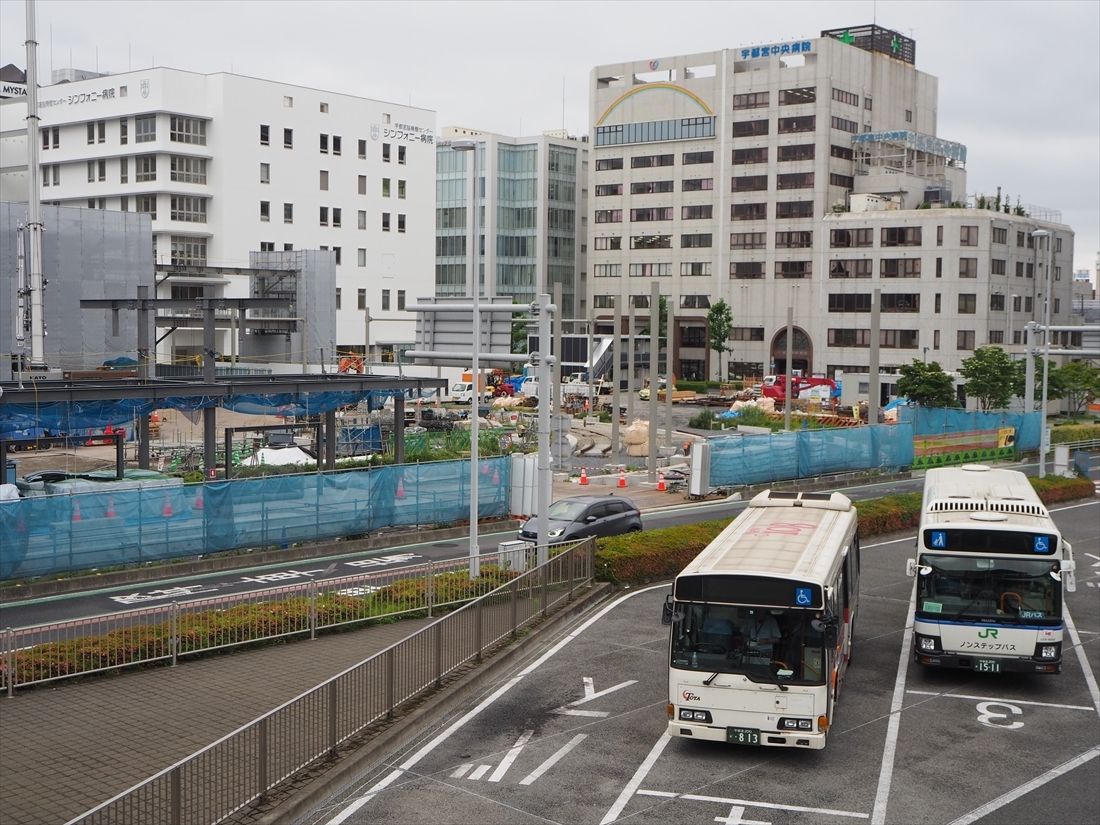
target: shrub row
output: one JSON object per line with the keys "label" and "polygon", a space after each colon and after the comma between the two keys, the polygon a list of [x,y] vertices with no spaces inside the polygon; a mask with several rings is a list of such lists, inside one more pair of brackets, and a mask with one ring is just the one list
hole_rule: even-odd
{"label": "shrub row", "polygon": [[[618,584],[639,584],[672,579],[728,525],[730,520],[719,520],[653,530],[597,540],[596,573],[598,579]],[[856,503],[861,538],[914,529],[919,525],[922,493],[905,493]],[[1030,479],[1040,498],[1046,505],[1093,496],[1094,486],[1090,479],[1047,477]]]}
{"label": "shrub row", "polygon": [[1051,434],[1051,442],[1055,444],[1062,443],[1100,439],[1100,424],[1066,424],[1053,427]]}

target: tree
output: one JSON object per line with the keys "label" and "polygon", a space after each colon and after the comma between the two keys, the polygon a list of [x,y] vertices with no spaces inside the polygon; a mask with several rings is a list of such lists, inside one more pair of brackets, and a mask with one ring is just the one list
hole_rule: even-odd
{"label": "tree", "polygon": [[528,314],[514,315],[511,326],[511,352],[514,354],[523,354],[528,352],[528,322],[530,318]]}
{"label": "tree", "polygon": [[1014,383],[1017,369],[1013,360],[1002,348],[994,346],[984,346],[976,349],[971,357],[964,360],[959,371],[966,380],[966,390],[968,395],[978,399],[981,410],[1000,409],[1007,407],[1009,400],[1014,396]]}
{"label": "tree", "polygon": [[[1065,394],[1061,385],[1060,372],[1053,361],[1047,361],[1047,369],[1049,370],[1047,400],[1055,400],[1063,398]],[[1026,358],[1014,362],[1015,372],[1013,379],[1013,395],[1023,399],[1026,391]],[[1034,358],[1034,382],[1032,402],[1036,406],[1041,403],[1043,368],[1043,358],[1037,354]]]}
{"label": "tree", "polygon": [[900,366],[897,385],[899,395],[907,398],[911,402],[927,407],[957,407],[957,402],[952,379],[942,368],[938,362],[925,363],[919,360],[913,360],[910,364]]}
{"label": "tree", "polygon": [[733,326],[732,311],[730,306],[721,298],[710,309],[707,316],[708,330],[708,347],[718,353],[719,369],[720,380],[724,375],[722,368],[722,355],[733,350],[728,344],[729,339]]}
{"label": "tree", "polygon": [[1088,403],[1100,395],[1100,369],[1084,361],[1072,361],[1052,372],[1051,378],[1056,380],[1060,390],[1068,403],[1071,417],[1076,418],[1083,412]]}

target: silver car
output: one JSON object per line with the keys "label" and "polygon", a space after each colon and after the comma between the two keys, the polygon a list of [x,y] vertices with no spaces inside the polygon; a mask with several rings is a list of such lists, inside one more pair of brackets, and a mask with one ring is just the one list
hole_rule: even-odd
{"label": "silver car", "polygon": [[[565,498],[553,503],[547,511],[548,541],[553,542],[573,541],[592,536],[598,537],[609,536],[643,530],[640,511],[630,499],[612,494],[604,495],[582,495]],[[533,517],[525,523],[519,532],[519,539],[532,542],[537,541],[538,519]]]}

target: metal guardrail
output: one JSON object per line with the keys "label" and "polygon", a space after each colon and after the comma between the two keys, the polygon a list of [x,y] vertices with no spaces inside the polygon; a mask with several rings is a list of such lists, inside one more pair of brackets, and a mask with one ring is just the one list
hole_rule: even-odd
{"label": "metal guardrail", "polygon": [[[469,564],[466,558],[427,563],[240,594],[173,602],[87,618],[4,630],[0,659],[0,688],[12,696],[16,688],[166,660],[173,665],[186,656],[273,639],[306,634],[313,639],[318,631],[383,617],[393,617],[421,611],[431,617],[433,610],[460,604],[485,593],[501,579],[490,574],[496,565],[505,579],[524,567],[513,553],[482,555],[487,575],[471,583],[465,575]],[[153,595],[138,593],[120,600],[133,605],[165,598],[166,590]],[[177,596],[195,595],[189,588],[175,588]]]}
{"label": "metal guardrail", "polygon": [[339,674],[70,821],[67,825],[145,825],[153,822],[180,825],[213,825],[224,821],[305,768],[333,754],[342,743],[392,719],[398,711],[426,693],[441,686],[460,669],[517,636],[520,630],[571,600],[576,590],[593,580],[595,543],[591,539],[566,549],[548,561],[450,613],[403,640]]}

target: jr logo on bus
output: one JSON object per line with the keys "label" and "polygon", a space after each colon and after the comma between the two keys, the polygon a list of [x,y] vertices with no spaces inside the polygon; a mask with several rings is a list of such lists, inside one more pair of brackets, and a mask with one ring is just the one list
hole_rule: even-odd
{"label": "jr logo on bus", "polygon": [[986,628],[978,632],[978,637],[983,639],[987,638],[991,638],[995,639],[998,635],[998,630],[994,628]]}

